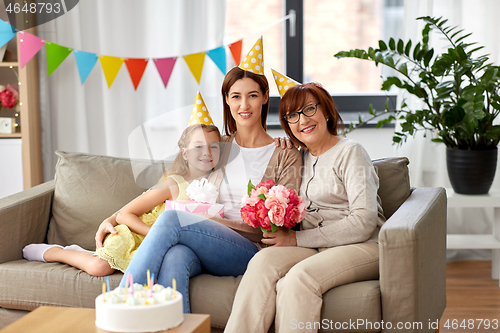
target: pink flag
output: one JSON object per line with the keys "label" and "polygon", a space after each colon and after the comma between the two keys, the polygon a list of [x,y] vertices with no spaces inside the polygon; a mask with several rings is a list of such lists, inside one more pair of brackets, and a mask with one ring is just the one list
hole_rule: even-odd
{"label": "pink flag", "polygon": [[20,68],[24,67],[27,62],[38,52],[45,43],[45,40],[24,31],[19,31],[19,39],[20,51],[19,49],[20,57]]}
{"label": "pink flag", "polygon": [[153,59],[158,71],[161,78],[164,84],[165,89],[167,85],[174,66],[177,59],[177,58],[173,57],[175,58],[165,58]]}

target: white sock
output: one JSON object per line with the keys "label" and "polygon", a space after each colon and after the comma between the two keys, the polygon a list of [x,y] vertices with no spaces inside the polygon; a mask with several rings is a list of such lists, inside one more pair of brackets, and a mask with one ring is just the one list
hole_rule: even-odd
{"label": "white sock", "polygon": [[93,253],[93,251],[90,251],[85,249],[78,245],[74,244],[73,245],[65,246],[64,248],[65,250],[69,250],[85,252]]}
{"label": "white sock", "polygon": [[44,253],[49,249],[54,247],[58,247],[63,248],[62,246],[54,244],[48,245],[50,244],[30,244],[23,248],[23,257],[28,260],[31,261],[37,261],[46,262],[43,257]]}

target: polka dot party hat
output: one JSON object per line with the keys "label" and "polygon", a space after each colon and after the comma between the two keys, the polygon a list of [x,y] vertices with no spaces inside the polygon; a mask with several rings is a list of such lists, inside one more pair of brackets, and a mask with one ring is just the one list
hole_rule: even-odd
{"label": "polka dot party hat", "polygon": [[189,123],[189,127],[190,126],[202,123],[208,125],[214,125],[204,101],[200,93],[201,92],[198,92],[196,98],[191,115]]}
{"label": "polka dot party hat", "polygon": [[264,75],[263,49],[262,35],[257,41],[252,48],[248,53],[239,66],[241,69],[252,72],[256,74]]}
{"label": "polka dot party hat", "polygon": [[274,79],[278,88],[281,98],[289,88],[300,84],[300,83],[278,72],[273,69],[271,69],[273,74]]}

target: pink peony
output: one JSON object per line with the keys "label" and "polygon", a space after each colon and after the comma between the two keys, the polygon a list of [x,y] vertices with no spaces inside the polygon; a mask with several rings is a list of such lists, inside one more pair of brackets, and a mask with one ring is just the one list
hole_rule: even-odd
{"label": "pink peony", "polygon": [[270,218],[267,215],[266,217],[260,224],[261,227],[267,230],[272,230]]}
{"label": "pink peony", "polygon": [[259,227],[259,225],[257,221],[254,208],[250,206],[246,205],[241,208],[240,213],[243,220],[245,222],[251,226],[255,228]]}
{"label": "pink peony", "polygon": [[265,206],[265,201],[263,200],[261,200],[257,202],[255,206],[255,210],[256,218],[261,225],[262,223],[268,216],[269,208],[268,210]]}
{"label": "pink peony", "polygon": [[286,210],[285,216],[284,219],[284,226],[288,228],[290,228],[296,225],[300,220],[300,213],[298,208],[294,205],[289,204]]}
{"label": "pink peony", "polygon": [[297,193],[297,192],[292,189],[288,189],[288,194],[289,203],[295,206],[297,206],[299,203],[300,198]]}
{"label": "pink peony", "polygon": [[264,187],[268,189],[271,189],[275,184],[276,183],[272,180],[266,180],[268,181],[264,181],[258,184],[257,187]]}
{"label": "pink peony", "polygon": [[265,205],[269,210],[268,215],[270,219],[271,222],[278,226],[283,226],[284,224],[284,218],[286,211],[286,203],[281,202],[278,198],[274,197],[270,197],[265,201]]}
{"label": "pink peony", "polygon": [[287,188],[281,185],[275,185],[277,186],[273,186],[269,191],[269,196],[277,198],[281,203],[287,204],[289,201],[288,196],[289,198],[289,193]]}

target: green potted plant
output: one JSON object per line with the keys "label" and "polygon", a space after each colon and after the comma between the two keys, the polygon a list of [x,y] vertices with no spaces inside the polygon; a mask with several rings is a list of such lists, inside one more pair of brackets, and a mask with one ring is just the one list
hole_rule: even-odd
{"label": "green potted plant", "polygon": [[[379,126],[398,117],[401,129],[394,134],[393,141],[401,145],[409,136],[413,136],[419,131],[430,132],[433,137],[431,141],[444,143],[447,148],[447,165],[450,181],[455,192],[465,194],[483,194],[488,192],[495,175],[498,151],[497,146],[500,139],[500,125],[495,125],[494,121],[500,112],[499,86],[500,82],[500,67],[489,63],[488,55],[474,56],[483,47],[465,41],[471,34],[462,35],[463,31],[454,26],[446,26],[447,19],[426,16],[417,18],[427,23],[422,31],[422,40],[415,44],[410,40],[406,41],[390,39],[387,43],[381,40],[376,48],[370,47],[366,50],[357,49],[335,53],[336,58],[355,58],[367,60],[390,67],[399,73],[399,77],[394,76],[388,77],[382,82],[382,90],[387,90],[395,86],[422,100],[422,108],[410,109],[404,100],[393,116],[378,122]],[[448,50],[439,54],[429,47],[429,34],[432,29],[438,32],[449,42]],[[389,111],[386,105],[386,111],[378,112],[369,107],[373,118]]]}

